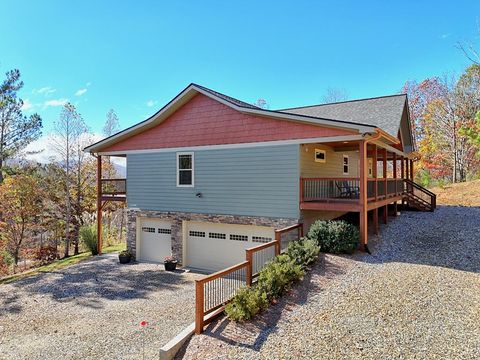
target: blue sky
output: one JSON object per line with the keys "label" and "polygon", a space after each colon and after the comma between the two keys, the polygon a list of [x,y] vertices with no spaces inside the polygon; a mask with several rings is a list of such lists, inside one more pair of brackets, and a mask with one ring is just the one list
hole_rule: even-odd
{"label": "blue sky", "polygon": [[249,1],[43,1],[1,0],[0,5],[0,74],[17,67],[21,70],[25,86],[21,94],[28,101],[27,112],[36,111],[42,115],[47,134],[58,117],[62,103],[68,100],[75,104],[93,131],[99,133],[108,109],[115,108],[123,129],[151,115],[192,81],[249,102],[265,97],[271,109],[319,103],[328,87],[344,88],[351,99],[397,93],[407,79],[421,79],[450,72],[459,73],[470,63],[455,46],[457,41],[471,41],[479,47],[480,1],[265,1],[261,2]]}

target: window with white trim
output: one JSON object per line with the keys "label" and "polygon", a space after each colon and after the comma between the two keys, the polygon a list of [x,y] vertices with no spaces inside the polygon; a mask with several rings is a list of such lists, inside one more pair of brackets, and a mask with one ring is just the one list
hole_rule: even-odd
{"label": "window with white trim", "polygon": [[177,187],[194,187],[194,152],[183,152],[181,153],[177,153]]}
{"label": "window with white trim", "polygon": [[343,155],[343,173],[344,175],[348,175],[349,173],[349,156],[347,155]]}

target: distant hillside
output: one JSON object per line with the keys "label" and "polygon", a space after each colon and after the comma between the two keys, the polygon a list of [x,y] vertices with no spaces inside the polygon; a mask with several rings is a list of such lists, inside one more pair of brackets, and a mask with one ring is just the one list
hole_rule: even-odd
{"label": "distant hillside", "polygon": [[437,204],[442,205],[451,205],[474,206],[480,206],[480,180],[466,182],[454,184],[450,184],[444,187],[439,187],[431,189],[430,190],[437,194]]}

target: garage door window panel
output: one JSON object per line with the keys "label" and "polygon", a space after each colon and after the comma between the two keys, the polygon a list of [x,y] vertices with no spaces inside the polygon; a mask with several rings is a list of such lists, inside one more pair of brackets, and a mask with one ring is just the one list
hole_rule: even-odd
{"label": "garage door window panel", "polygon": [[248,241],[248,237],[247,235],[231,234],[230,235],[230,240],[241,241]]}

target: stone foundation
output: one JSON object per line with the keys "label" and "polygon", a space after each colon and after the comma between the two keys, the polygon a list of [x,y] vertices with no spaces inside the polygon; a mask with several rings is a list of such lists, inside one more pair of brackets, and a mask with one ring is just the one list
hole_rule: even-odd
{"label": "stone foundation", "polygon": [[288,218],[276,218],[249,216],[209,214],[178,212],[168,212],[132,209],[127,209],[127,249],[136,257],[137,217],[151,218],[155,218],[172,221],[172,230],[171,234],[172,240],[172,253],[174,257],[178,259],[181,264],[183,261],[183,236],[182,221],[193,221],[243,225],[266,226],[278,229],[283,228],[298,223],[298,219]]}

